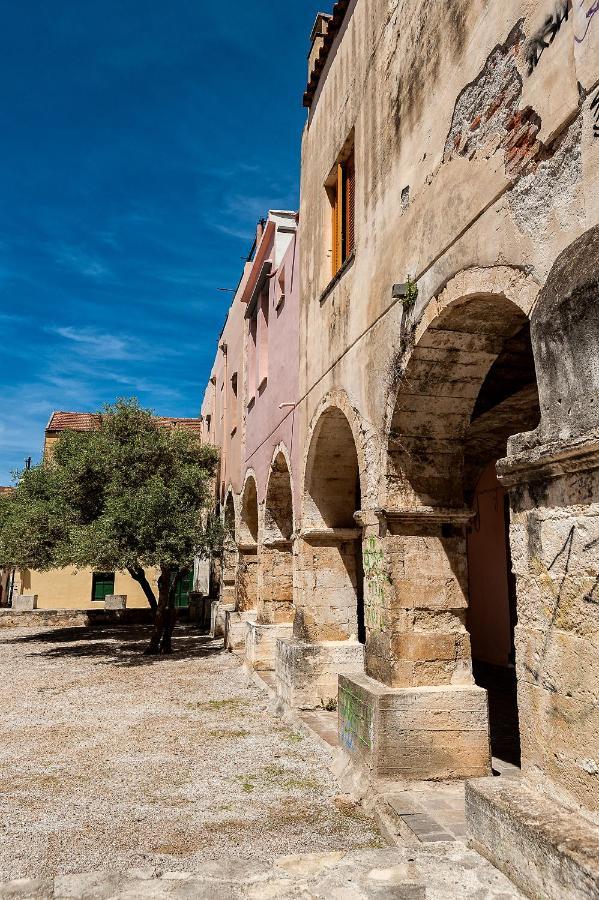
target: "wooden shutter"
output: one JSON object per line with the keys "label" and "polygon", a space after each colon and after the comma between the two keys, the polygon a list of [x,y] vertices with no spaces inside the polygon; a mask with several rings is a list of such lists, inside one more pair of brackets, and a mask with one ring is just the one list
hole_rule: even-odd
{"label": "wooden shutter", "polygon": [[332,275],[334,276],[339,268],[338,263],[337,240],[337,202],[336,191],[331,200],[331,219],[332,249]]}
{"label": "wooden shutter", "polygon": [[345,165],[345,246],[344,261],[350,256],[354,249],[355,244],[354,240],[355,224],[355,164],[353,150]]}
{"label": "wooden shutter", "polygon": [[343,262],[343,206],[344,176],[342,166],[337,163],[336,180],[334,190],[332,208],[332,236],[333,240],[332,255],[332,262],[333,276],[337,273]]}

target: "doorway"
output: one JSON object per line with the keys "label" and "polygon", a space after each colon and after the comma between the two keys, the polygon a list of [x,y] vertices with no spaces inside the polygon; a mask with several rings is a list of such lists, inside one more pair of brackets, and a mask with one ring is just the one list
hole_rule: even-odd
{"label": "doorway", "polygon": [[498,481],[493,460],[485,468],[477,483],[474,498],[475,517],[467,534],[469,601],[467,624],[471,639],[473,672],[476,683],[488,691],[490,735],[492,754],[496,759],[514,766],[520,766],[520,748],[514,633],[517,620],[515,581],[512,571],[509,540],[509,501],[506,491]]}

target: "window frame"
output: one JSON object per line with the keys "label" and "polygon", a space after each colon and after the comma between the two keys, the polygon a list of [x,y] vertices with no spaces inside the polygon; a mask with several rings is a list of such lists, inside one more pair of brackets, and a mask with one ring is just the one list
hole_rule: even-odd
{"label": "window frame", "polygon": [[[92,602],[104,602],[107,595],[114,594],[115,576],[115,572],[92,572],[92,583],[91,598]],[[111,590],[105,591],[101,597],[97,596],[96,595],[98,585],[111,585]]]}
{"label": "window frame", "polygon": [[331,212],[331,259],[332,279],[339,273],[355,251],[355,151],[354,136],[353,131],[333,167],[329,176],[325,183],[325,189],[329,200]]}

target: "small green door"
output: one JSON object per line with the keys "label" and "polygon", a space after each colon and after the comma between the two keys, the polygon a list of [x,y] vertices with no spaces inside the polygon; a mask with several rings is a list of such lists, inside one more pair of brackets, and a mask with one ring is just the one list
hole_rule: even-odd
{"label": "small green door", "polygon": [[193,573],[189,571],[186,575],[178,576],[175,591],[175,604],[177,608],[187,608],[189,604],[189,594],[193,586]]}
{"label": "small green door", "polygon": [[92,581],[92,601],[103,601],[107,595],[114,594],[114,585],[115,577],[114,573],[94,573]]}

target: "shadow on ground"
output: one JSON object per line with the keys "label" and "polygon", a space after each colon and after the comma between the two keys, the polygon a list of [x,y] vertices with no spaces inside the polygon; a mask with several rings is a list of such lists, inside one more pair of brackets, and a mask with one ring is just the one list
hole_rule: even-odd
{"label": "shadow on ground", "polygon": [[166,660],[204,658],[222,652],[222,642],[216,641],[189,625],[178,625],[173,636],[173,654],[166,656],[144,656],[143,651],[148,645],[152,628],[148,626],[121,626],[112,627],[75,627],[37,631],[4,640],[6,644],[36,645],[49,644],[48,648],[28,655],[53,659],[72,658],[94,659],[107,664],[128,667],[159,665]]}

